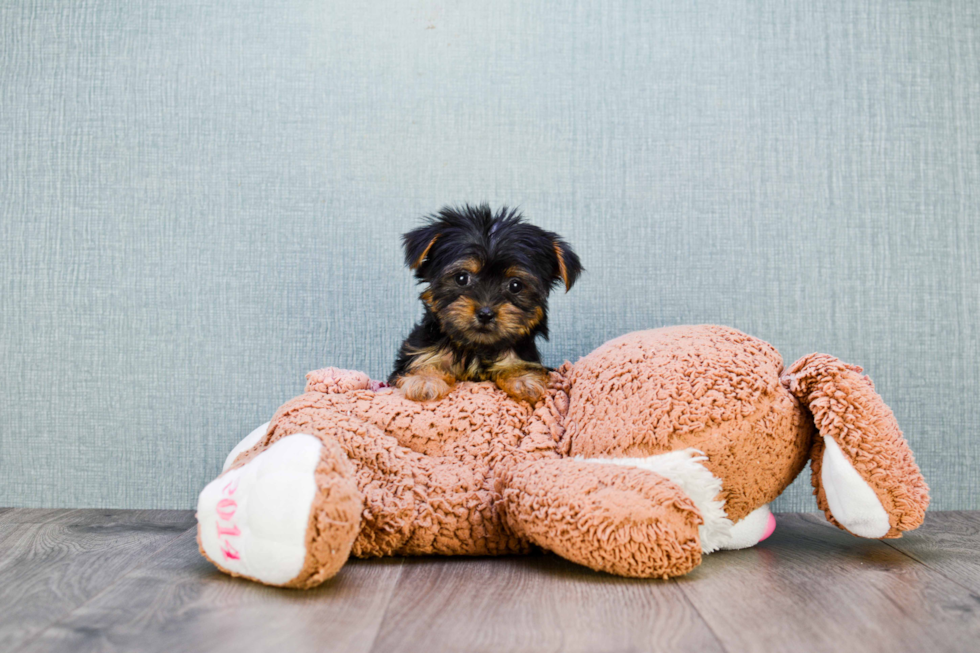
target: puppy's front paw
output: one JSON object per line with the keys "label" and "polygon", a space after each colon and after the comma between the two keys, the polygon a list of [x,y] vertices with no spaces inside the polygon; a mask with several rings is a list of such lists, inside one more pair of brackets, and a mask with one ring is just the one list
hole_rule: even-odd
{"label": "puppy's front paw", "polygon": [[400,388],[408,399],[415,401],[428,401],[440,399],[449,393],[454,382],[453,378],[448,375],[435,372],[417,372],[399,378],[396,382],[396,387]]}
{"label": "puppy's front paw", "polygon": [[518,401],[526,401],[532,404],[536,403],[544,394],[548,388],[549,374],[545,369],[525,369],[520,371],[502,374],[496,378],[496,384],[512,398]]}

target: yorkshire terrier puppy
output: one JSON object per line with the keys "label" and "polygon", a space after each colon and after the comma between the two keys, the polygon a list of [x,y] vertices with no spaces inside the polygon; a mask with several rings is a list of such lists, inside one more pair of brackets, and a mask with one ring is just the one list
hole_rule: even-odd
{"label": "yorkshire terrier puppy", "polygon": [[535,403],[548,387],[548,369],[541,364],[535,340],[538,335],[548,338],[547,297],[560,280],[569,291],[583,269],[577,255],[560,236],[525,222],[518,211],[501,208],[495,215],[486,205],[445,208],[429,218],[426,224],[402,236],[406,264],[425,287],[420,296],[426,312],[402,345],[389,381],[414,401],[436,400],[446,395],[457,381],[491,381],[515,399]]}

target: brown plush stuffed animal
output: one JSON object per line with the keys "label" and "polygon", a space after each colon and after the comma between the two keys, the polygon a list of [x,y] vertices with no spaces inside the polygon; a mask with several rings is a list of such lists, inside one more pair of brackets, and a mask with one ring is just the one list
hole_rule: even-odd
{"label": "brown plush stuffed animal", "polygon": [[461,383],[443,400],[418,404],[356,372],[329,368],[308,374],[307,392],[283,405],[269,424],[259,428],[230,453],[224,472],[201,492],[198,509],[200,551],[224,572],[272,585],[309,589],[335,574],[349,557],[438,554],[485,555],[526,552],[536,545],[590,568],[624,576],[665,578],[690,572],[713,549],[751,547],[770,533],[774,523],[767,507],[810,461],[817,503],[834,524],[864,538],[896,537],[922,523],[929,492],[893,416],[860,369],[823,354],[805,356],[785,371],[779,353],[770,345],[730,328],[698,325],[637,332],[610,341],[573,365],[568,363],[552,374],[549,392],[534,406],[512,400],[491,383]]}

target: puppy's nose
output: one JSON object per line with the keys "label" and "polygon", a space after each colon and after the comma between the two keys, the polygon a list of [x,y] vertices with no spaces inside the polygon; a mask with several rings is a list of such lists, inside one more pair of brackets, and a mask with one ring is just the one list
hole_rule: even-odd
{"label": "puppy's nose", "polygon": [[494,313],[489,307],[484,307],[476,312],[476,316],[479,322],[485,325],[490,323],[494,318]]}

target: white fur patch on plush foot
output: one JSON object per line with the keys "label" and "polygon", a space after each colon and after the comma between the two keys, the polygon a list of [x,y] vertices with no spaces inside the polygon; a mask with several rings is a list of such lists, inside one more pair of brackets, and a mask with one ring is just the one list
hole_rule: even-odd
{"label": "white fur patch on plush foot", "polygon": [[768,504],[764,504],[733,525],[730,532],[730,539],[718,548],[725,550],[735,550],[753,547],[773,533],[775,525],[775,520],[770,511]]}
{"label": "white fur patch on plush foot", "polygon": [[868,538],[881,538],[888,533],[890,527],[888,515],[873,490],[849,461],[832,437],[824,437],[825,448],[821,468],[821,481],[831,513],[836,520],[853,534]]}
{"label": "white fur patch on plush foot", "polygon": [[270,422],[266,422],[255,429],[251,432],[233,448],[226,458],[222,468],[222,472],[227,471],[239,454],[253,447],[267,432]]}
{"label": "white fur patch on plush foot", "polygon": [[589,462],[630,466],[651,471],[669,480],[679,486],[693,502],[702,515],[703,522],[699,527],[699,537],[704,555],[717,550],[729,541],[732,524],[724,510],[724,501],[716,499],[722,490],[722,480],[716,477],[701,463],[708,459],[694,447],[642,458],[618,458],[582,459]]}
{"label": "white fur patch on plush foot", "polygon": [[281,585],[295,578],[301,572],[306,556],[306,536],[312,503],[317,489],[314,474],[320,459],[322,444],[316,437],[305,434],[295,434],[281,439],[243,466],[230,471],[211,482],[200,494],[197,513],[201,543],[209,558],[225,569],[270,584]]}

